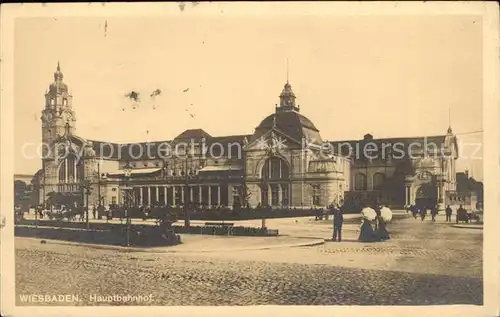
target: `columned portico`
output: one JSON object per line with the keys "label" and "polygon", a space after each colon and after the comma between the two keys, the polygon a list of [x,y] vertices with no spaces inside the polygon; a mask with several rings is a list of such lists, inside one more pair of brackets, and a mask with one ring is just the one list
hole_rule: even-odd
{"label": "columned portico", "polygon": [[144,204],[143,199],[143,192],[142,187],[138,187],[139,191],[138,189],[139,197],[139,205],[143,205]]}
{"label": "columned portico", "polygon": [[444,180],[442,176],[438,174],[436,183],[437,191],[437,207],[438,211],[443,211],[445,210],[444,199]]}
{"label": "columned portico", "polygon": [[211,196],[211,187],[210,185],[206,187],[208,187],[208,206],[211,206],[212,205]]}
{"label": "columned portico", "polygon": [[164,205],[167,205],[168,204],[168,200],[167,195],[168,195],[167,188],[166,186],[163,186],[164,198]]}
{"label": "columned portico", "polygon": [[217,186],[217,205],[221,205],[221,197],[220,186]]}
{"label": "columned portico", "polygon": [[407,175],[405,178],[404,182],[405,190],[405,205],[409,206],[415,204],[415,201],[413,193],[414,192],[413,187],[414,177],[410,175]]}

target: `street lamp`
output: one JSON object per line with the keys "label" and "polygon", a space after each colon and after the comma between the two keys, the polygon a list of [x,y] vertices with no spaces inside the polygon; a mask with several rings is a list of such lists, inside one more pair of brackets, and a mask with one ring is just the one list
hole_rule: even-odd
{"label": "street lamp", "polygon": [[267,212],[269,204],[269,196],[270,194],[268,189],[269,187],[267,181],[263,178],[260,185],[261,189],[261,193],[267,192],[265,203],[262,198],[261,196],[261,209],[260,211],[262,216],[261,223],[261,227],[263,230],[267,227],[266,224],[266,218],[265,213]]}
{"label": "street lamp", "polygon": [[127,164],[124,168],[125,183],[124,190],[124,196],[125,214],[127,226],[126,229],[126,243],[128,247],[130,244],[130,231],[131,221],[129,211],[129,191],[131,188],[130,186],[131,168],[128,163]]}
{"label": "street lamp", "polygon": [[92,191],[91,184],[90,180],[86,179],[87,180],[84,180],[81,186],[82,188],[82,190],[85,195],[86,200],[85,204],[86,218],[86,228],[88,231],[89,227],[89,197]]}
{"label": "street lamp", "polygon": [[188,161],[189,157],[188,153],[186,153],[185,164],[185,171],[184,169],[185,176],[185,181],[184,202],[184,210],[185,222],[185,226],[186,232],[190,227],[190,204],[191,204],[190,200],[190,196],[191,196],[189,184],[190,176],[188,172]]}
{"label": "street lamp", "polygon": [[[40,200],[41,192],[44,186],[40,181],[40,177],[38,177],[36,185],[38,194],[38,201],[37,205],[35,209],[35,226],[38,227],[38,215],[39,211],[42,212],[45,207],[45,202],[44,200],[42,204],[40,204]],[[42,208],[42,210],[38,210],[41,208]]]}

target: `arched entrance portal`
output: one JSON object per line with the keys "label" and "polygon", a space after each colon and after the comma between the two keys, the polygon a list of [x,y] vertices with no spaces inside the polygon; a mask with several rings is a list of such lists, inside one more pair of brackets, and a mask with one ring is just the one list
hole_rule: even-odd
{"label": "arched entrance portal", "polygon": [[432,207],[436,206],[437,202],[437,188],[431,184],[424,184],[417,188],[415,198],[415,205],[420,208],[431,207]]}
{"label": "arched entrance portal", "polygon": [[263,166],[261,173],[262,177],[261,192],[261,201],[263,205],[276,207],[281,206],[290,206],[290,173],[288,165],[282,158],[274,156],[268,159],[267,159]]}

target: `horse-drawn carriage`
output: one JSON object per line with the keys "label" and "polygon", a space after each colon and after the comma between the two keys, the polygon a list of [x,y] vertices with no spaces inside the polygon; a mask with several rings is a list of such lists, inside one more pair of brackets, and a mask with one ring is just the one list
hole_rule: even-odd
{"label": "horse-drawn carriage", "polygon": [[468,212],[464,209],[457,211],[456,220],[457,225],[459,222],[469,223],[473,221],[479,222],[481,219],[478,213],[470,212],[471,213]]}
{"label": "horse-drawn carriage", "polygon": [[456,218],[456,222],[457,224],[461,222],[469,223],[470,219],[469,214],[465,209],[460,209],[462,210],[457,210]]}
{"label": "horse-drawn carriage", "polygon": [[77,209],[79,208],[76,208],[72,209],[57,209],[49,210],[45,212],[46,216],[51,220],[62,221],[62,220],[75,221],[77,216],[81,214],[81,210]]}

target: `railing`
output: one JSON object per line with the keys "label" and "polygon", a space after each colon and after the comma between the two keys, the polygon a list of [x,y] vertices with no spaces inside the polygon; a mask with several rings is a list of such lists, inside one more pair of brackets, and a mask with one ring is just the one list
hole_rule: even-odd
{"label": "railing", "polygon": [[[185,182],[186,176],[168,176],[164,177],[158,176],[153,177],[151,176],[145,176],[143,177],[131,177],[131,183],[138,181],[163,181],[161,182],[170,181],[174,181]],[[191,180],[192,183],[195,183],[199,181],[210,180],[233,180],[237,179],[240,180],[244,177],[241,175],[219,176],[215,176],[211,177],[207,176],[197,176],[193,176]]]}

